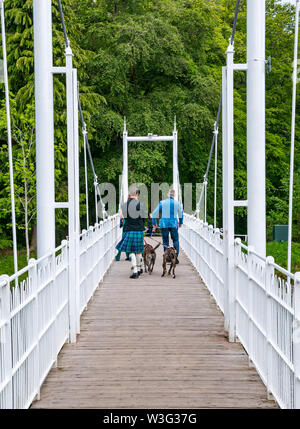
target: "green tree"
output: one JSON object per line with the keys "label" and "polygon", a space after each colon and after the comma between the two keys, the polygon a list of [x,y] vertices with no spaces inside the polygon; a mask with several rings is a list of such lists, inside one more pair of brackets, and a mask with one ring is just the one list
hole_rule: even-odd
{"label": "green tree", "polygon": [[[226,63],[225,53],[231,33],[236,0],[96,0],[64,0],[63,4],[68,32],[74,54],[74,63],[79,72],[80,94],[96,169],[100,182],[112,181],[117,187],[122,168],[122,143],[123,117],[126,116],[129,134],[171,134],[173,126],[173,118],[176,113],[179,135],[179,163],[181,182],[202,182],[208,159],[213,129],[221,91],[221,67]],[[271,238],[273,223],[287,223],[292,73],[294,26],[294,8],[277,0],[267,0],[267,21],[266,54],[272,56],[272,71],[266,78],[266,100],[267,210],[268,238]],[[22,114],[26,116],[25,125],[13,129],[15,137],[18,129],[24,130],[33,118],[34,83],[33,54],[32,0],[5,0],[10,85],[14,100],[13,124],[21,124]],[[172,183],[172,151],[169,144],[162,142],[158,144],[130,143],[129,154],[130,180],[149,184],[153,181]],[[246,150],[246,75],[241,72],[235,74],[235,198],[244,200],[247,195]],[[66,199],[67,191],[65,77],[55,77],[54,87],[55,109],[56,198],[62,201]],[[0,180],[0,218],[8,237],[10,233],[9,184],[5,127],[3,122],[0,144],[1,175]],[[235,62],[246,62],[246,2],[242,0],[235,38]],[[55,65],[64,65],[64,41],[57,4],[53,2],[53,48]],[[299,169],[299,123],[297,123],[296,136],[294,227],[294,238],[299,239],[300,186]],[[222,160],[220,143],[218,171],[218,224],[222,226]],[[240,208],[236,214],[236,228],[239,233],[246,233],[247,210]],[[213,208],[213,176],[211,167],[208,191],[208,220],[212,222]],[[58,223],[63,230],[67,225],[66,212],[57,214]],[[14,139],[14,157],[22,160],[22,147]],[[16,186],[24,186],[24,178],[16,171]],[[89,171],[90,201],[93,201],[93,178]],[[18,208],[18,224],[24,224],[24,213]],[[4,117],[3,105],[0,116]],[[299,111],[299,97],[296,105]],[[82,214],[85,208],[82,203]]]}
{"label": "green tree", "polygon": [[[21,143],[28,140],[28,124],[30,124],[31,140],[35,141],[34,106],[34,54],[33,31],[33,0],[6,0],[5,5],[9,83],[12,94],[12,103],[14,107],[12,111],[13,148],[15,164],[15,177],[17,193],[20,186],[27,186],[28,176],[20,174],[21,168],[20,160],[28,159],[27,155],[22,152],[26,149]],[[55,162],[56,196],[58,201],[65,201],[67,194],[67,174],[66,121],[65,76],[54,77]],[[0,206],[4,208],[0,216],[6,226],[3,231],[10,237],[11,212],[10,205],[5,204],[10,198],[6,138],[6,126],[4,122],[1,127],[0,146],[0,160],[3,171],[5,184],[0,192]],[[78,46],[72,35],[77,32],[76,21],[71,0],[63,0],[63,5],[70,38],[74,55],[74,66],[79,68],[79,78],[85,78],[85,65],[88,61],[89,53]],[[52,12],[53,16],[53,47],[54,65],[63,66],[65,62],[64,55],[64,39],[57,2],[53,2]],[[83,102],[86,116],[89,117],[90,111],[95,111],[102,98],[86,83],[81,89],[83,93]],[[58,226],[63,229],[61,235],[65,234],[64,229],[67,222],[66,211],[59,211],[57,218]],[[25,223],[26,211],[17,209],[17,222],[20,229]],[[30,158],[35,159],[35,148],[32,144]],[[5,105],[2,104],[0,115],[5,116]],[[28,244],[29,238],[25,227],[25,240]],[[4,100],[4,87],[0,91]],[[30,201],[35,205],[35,195]]]}

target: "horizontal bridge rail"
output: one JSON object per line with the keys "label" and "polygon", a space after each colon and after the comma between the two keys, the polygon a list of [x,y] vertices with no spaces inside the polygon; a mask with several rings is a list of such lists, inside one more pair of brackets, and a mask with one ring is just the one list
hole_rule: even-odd
{"label": "horizontal bridge rail", "polygon": [[52,366],[56,364],[58,355],[64,343],[70,340],[71,312],[71,295],[80,297],[76,302],[75,319],[79,318],[110,265],[114,257],[114,249],[120,235],[119,218],[117,214],[101,222],[80,235],[79,250],[80,276],[79,291],[75,290],[76,285],[69,284],[69,242],[65,240],[51,253],[38,260],[31,259],[29,265],[11,277],[5,276],[0,276],[0,409],[11,408],[15,409],[28,408],[34,399],[39,397],[41,386]]}
{"label": "horizontal bridge rail", "polygon": [[226,258],[224,254],[226,234],[223,238],[218,230],[193,216],[186,214],[183,226],[180,231],[182,247],[203,280],[224,314],[225,320],[232,318],[228,323],[234,323],[235,339],[241,342],[249,357],[249,362],[253,364],[267,388],[268,394],[272,395],[281,408],[300,408],[300,278],[300,273],[293,274],[276,264],[272,257],[263,258],[252,248],[242,244],[240,239],[235,239],[234,276],[230,281],[234,283],[234,314],[229,314],[228,305],[229,285],[225,284]]}

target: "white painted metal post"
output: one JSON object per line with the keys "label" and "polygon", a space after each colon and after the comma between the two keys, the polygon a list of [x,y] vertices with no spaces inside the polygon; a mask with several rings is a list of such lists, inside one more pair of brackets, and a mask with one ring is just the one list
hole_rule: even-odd
{"label": "white painted metal post", "polygon": [[294,409],[300,409],[300,272],[296,272],[295,275],[294,301],[294,308],[295,314],[294,318],[293,335],[293,349],[294,371]]}
{"label": "white painted metal post", "polygon": [[95,208],[96,218],[96,222],[94,223],[98,224],[99,217],[98,208],[98,197],[97,188],[98,184],[97,177],[95,177],[94,186],[95,202]]}
{"label": "white painted metal post", "polygon": [[234,52],[234,48],[232,44],[230,44],[227,50],[227,76],[226,80],[227,85],[225,105],[223,105],[223,109],[226,109],[226,134],[224,151],[225,171],[226,180],[223,186],[223,200],[226,199],[225,209],[226,213],[224,226],[225,250],[225,256],[227,264],[225,283],[226,285],[225,289],[228,294],[227,300],[228,320],[229,341],[235,341],[235,298],[234,253],[234,124],[234,110],[233,75],[234,69],[233,64]]}
{"label": "white painted metal post", "polygon": [[176,123],[176,117],[174,121],[173,140],[173,188],[175,191],[175,199],[179,199],[178,179],[178,137]]}
{"label": "white painted metal post", "polygon": [[290,172],[289,195],[289,205],[288,228],[288,260],[287,267],[289,272],[291,272],[291,264],[292,242],[292,236],[293,214],[293,198],[294,176],[294,158],[295,136],[296,109],[297,82],[298,60],[298,41],[299,19],[300,0],[297,0],[296,6],[295,27],[294,59],[293,72],[293,87],[292,110],[291,140],[290,165]]}
{"label": "white painted metal post", "polygon": [[123,196],[123,202],[126,202],[128,199],[128,139],[127,141],[128,135],[126,127],[126,120],[124,117],[124,121],[123,142],[123,171],[122,176]]}
{"label": "white painted metal post", "polygon": [[216,230],[217,224],[217,171],[218,151],[218,130],[217,123],[215,123],[214,126],[214,131],[215,151],[215,168],[214,187],[214,227]]}
{"label": "white painted metal post", "polygon": [[37,203],[37,243],[38,259],[51,251],[55,248],[55,210],[54,206],[55,196],[54,161],[54,134],[53,111],[53,82],[52,67],[53,63],[52,52],[52,29],[51,0],[33,0],[34,45],[35,77],[35,108],[36,130],[36,159]]}
{"label": "white painted metal post", "polygon": [[268,399],[272,399],[272,369],[273,371],[272,364],[273,366],[272,357],[271,334],[272,330],[272,298],[271,300],[272,283],[274,279],[274,259],[271,255],[266,258],[265,273],[266,311],[266,354],[267,366],[266,364],[267,372],[267,377],[266,381],[267,393]]}
{"label": "white painted metal post", "polygon": [[247,8],[247,62],[248,66],[247,81],[247,174],[248,196],[248,244],[254,246],[257,253],[259,253],[264,258],[266,254],[266,219],[265,174],[265,0],[249,0]]}
{"label": "white painted metal post", "polygon": [[73,54],[69,45],[66,49],[66,84],[67,106],[67,131],[68,153],[68,189],[69,211],[69,313],[70,335],[70,342],[76,342],[76,319],[77,321],[76,311],[77,307],[76,302],[76,223],[76,195],[75,174],[74,172],[76,163],[74,127],[74,106],[73,69],[72,60]]}
{"label": "white painted metal post", "polygon": [[[239,286],[239,280],[238,265],[240,262],[242,250],[241,245],[241,239],[237,237],[234,241],[234,278],[235,296],[236,298],[237,293],[237,289]],[[234,310],[235,320],[236,322],[236,318],[237,304],[235,299],[234,306]],[[234,332],[235,336],[234,341],[239,341],[236,333],[237,329],[235,325],[235,329]]]}
{"label": "white painted metal post", "polygon": [[204,222],[207,222],[207,183],[208,183],[204,175],[204,183],[203,181],[204,189]]}
{"label": "white painted metal post", "polygon": [[9,93],[8,75],[7,66],[6,38],[5,26],[4,9],[4,0],[0,0],[1,16],[2,47],[3,53],[3,63],[4,81],[5,89],[6,111],[7,126],[8,148],[9,164],[10,186],[11,201],[12,219],[12,228],[13,244],[14,266],[15,274],[18,270],[17,240],[16,223],[14,185],[13,162],[12,146],[11,123]]}
{"label": "white painted metal post", "polygon": [[223,66],[222,71],[222,134],[222,168],[223,194],[222,198],[223,214],[223,221],[224,243],[224,327],[227,332],[229,328],[228,295],[228,284],[227,279],[228,275],[227,250],[225,230],[228,222],[227,220],[228,216],[227,217],[228,212],[227,207],[228,203],[227,199],[227,195],[225,191],[227,188],[227,181],[228,177],[227,172],[227,160],[228,156],[227,151],[227,137],[228,139],[227,130],[227,68]]}
{"label": "white painted metal post", "polygon": [[11,296],[9,276],[7,275],[2,275],[0,278],[0,283],[4,285],[1,286],[2,289],[1,294],[1,322],[5,322],[2,326],[0,331],[1,351],[1,366],[4,373],[4,381],[2,378],[1,382],[5,382],[6,386],[4,393],[2,392],[3,401],[6,409],[13,409],[13,388],[12,371],[13,367],[12,354],[12,338],[11,334],[12,330],[11,313]]}
{"label": "white painted metal post", "polygon": [[79,122],[78,99],[78,90],[77,69],[73,69],[72,77],[73,79],[73,123],[74,129],[73,134],[74,142],[73,146],[74,152],[74,163],[73,167],[74,177],[74,223],[75,231],[74,235],[76,251],[75,285],[76,297],[76,333],[79,334],[80,332],[80,245],[79,241],[80,231],[80,205],[79,196],[80,192],[79,179]]}
{"label": "white painted metal post", "polygon": [[34,294],[33,309],[32,308],[34,322],[33,325],[34,336],[34,340],[36,343],[36,353],[37,357],[34,368],[34,382],[36,393],[35,400],[40,400],[40,363],[39,340],[39,313],[38,290],[38,280],[37,265],[37,261],[33,258],[29,260],[29,277],[31,280],[31,286]]}
{"label": "white painted metal post", "polygon": [[86,137],[87,133],[86,126],[84,123],[83,132],[82,130],[83,135],[84,147],[84,158],[85,178],[85,183],[86,203],[86,227],[88,230],[89,226],[89,208],[88,189],[88,184],[87,165],[87,158]]}
{"label": "white painted metal post", "polygon": [[247,296],[248,302],[248,329],[249,327],[248,334],[249,341],[248,344],[248,358],[249,366],[252,367],[253,365],[252,359],[253,353],[254,344],[253,325],[253,316],[254,300],[253,277],[252,270],[254,257],[253,253],[255,250],[253,246],[248,246],[247,268],[248,276],[247,286],[248,292],[248,298]]}

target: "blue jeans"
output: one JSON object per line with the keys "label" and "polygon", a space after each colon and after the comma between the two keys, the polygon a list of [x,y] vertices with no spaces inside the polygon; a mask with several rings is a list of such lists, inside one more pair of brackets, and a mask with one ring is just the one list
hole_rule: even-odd
{"label": "blue jeans", "polygon": [[169,233],[171,236],[171,238],[173,242],[173,246],[176,247],[177,247],[177,254],[179,254],[179,240],[178,229],[176,228],[162,228],[161,230],[164,249],[165,251],[169,245]]}

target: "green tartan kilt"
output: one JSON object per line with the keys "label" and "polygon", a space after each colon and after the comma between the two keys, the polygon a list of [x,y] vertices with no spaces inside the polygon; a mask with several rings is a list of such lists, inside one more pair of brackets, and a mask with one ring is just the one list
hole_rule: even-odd
{"label": "green tartan kilt", "polygon": [[142,231],[130,231],[123,233],[123,235],[121,241],[117,244],[116,249],[122,252],[131,253],[143,253],[144,249],[144,232]]}

